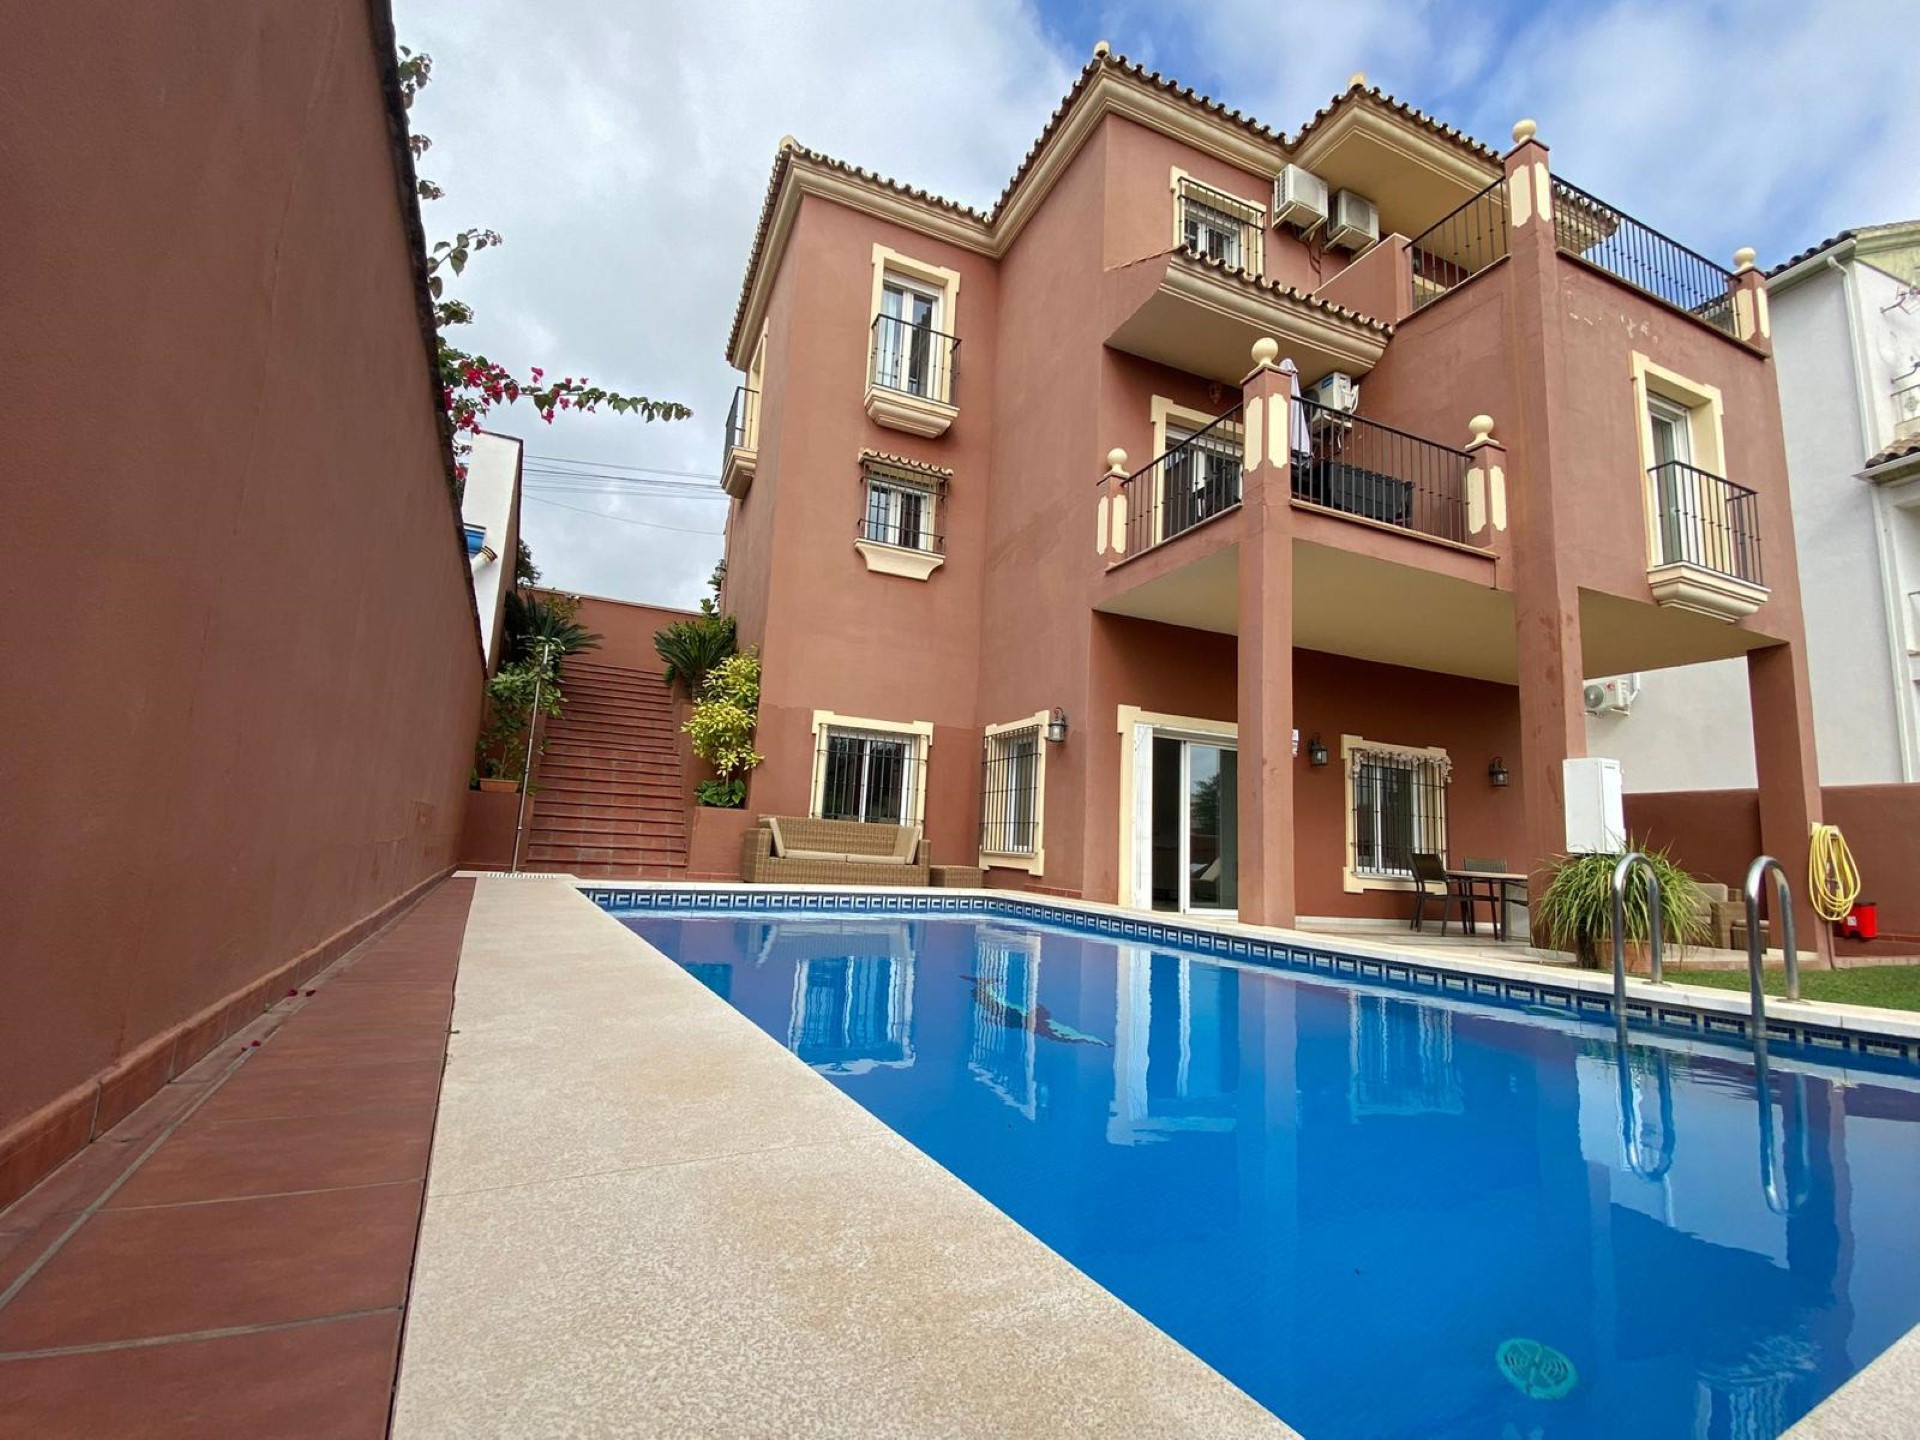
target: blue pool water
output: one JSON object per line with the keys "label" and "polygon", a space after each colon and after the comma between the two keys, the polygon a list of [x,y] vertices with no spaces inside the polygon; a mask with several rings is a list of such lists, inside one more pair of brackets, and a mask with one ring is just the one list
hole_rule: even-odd
{"label": "blue pool water", "polygon": [[1776,1059],[1763,1110],[1753,1067],[1739,1054],[1631,1046],[1624,1075],[1611,1029],[1222,964],[1168,950],[1007,920],[751,916],[632,916],[627,923],[895,1130],[1310,1438],[1479,1436],[1499,1440],[1632,1436],[1740,1440],[1777,1435],[1920,1319],[1920,1087],[1896,1077],[1827,1078]]}

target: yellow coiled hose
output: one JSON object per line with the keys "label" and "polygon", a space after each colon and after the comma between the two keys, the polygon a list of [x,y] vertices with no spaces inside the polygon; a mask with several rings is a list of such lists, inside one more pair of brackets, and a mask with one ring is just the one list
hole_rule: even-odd
{"label": "yellow coiled hose", "polygon": [[1815,824],[1812,828],[1810,842],[1809,895],[1818,914],[1828,921],[1843,920],[1860,897],[1861,883],[1856,864],[1839,828],[1826,824]]}

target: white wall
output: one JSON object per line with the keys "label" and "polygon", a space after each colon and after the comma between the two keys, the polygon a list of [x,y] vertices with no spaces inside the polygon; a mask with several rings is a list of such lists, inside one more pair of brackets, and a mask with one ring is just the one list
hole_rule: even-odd
{"label": "white wall", "polygon": [[[1834,270],[1820,271],[1771,297],[1772,331],[1790,477],[1821,780],[1834,785],[1899,782],[1909,775],[1898,688],[1913,685],[1889,638],[1890,598],[1881,562],[1882,544],[1901,544],[1898,525],[1877,515],[1873,487],[1857,478],[1867,459],[1892,438],[1895,417],[1890,384],[1920,351],[1920,304],[1897,305],[1899,282],[1870,266],[1850,263],[1851,286]],[[1744,660],[1736,660],[1644,673],[1642,694],[1629,716],[1589,716],[1589,753],[1619,758],[1628,792],[1752,787],[1756,780]]]}
{"label": "white wall", "polygon": [[491,674],[497,662],[505,597],[512,586],[516,560],[518,502],[521,473],[521,442],[512,438],[484,433],[475,436],[463,492],[463,523],[484,527],[493,559],[485,559],[485,552],[471,558],[475,598],[487,667]]}

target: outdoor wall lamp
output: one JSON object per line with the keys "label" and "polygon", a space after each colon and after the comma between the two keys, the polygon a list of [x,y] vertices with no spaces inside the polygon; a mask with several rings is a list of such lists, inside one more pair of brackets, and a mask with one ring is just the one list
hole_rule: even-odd
{"label": "outdoor wall lamp", "polygon": [[1068,730],[1068,720],[1063,709],[1055,707],[1046,726],[1045,737],[1049,743],[1058,744],[1065,742]]}
{"label": "outdoor wall lamp", "polygon": [[1310,766],[1316,768],[1324,767],[1328,764],[1329,752],[1319,733],[1315,732],[1309,739],[1307,751]]}
{"label": "outdoor wall lamp", "polygon": [[1501,758],[1496,756],[1490,763],[1488,770],[1489,779],[1494,788],[1506,788],[1510,782],[1510,775]]}

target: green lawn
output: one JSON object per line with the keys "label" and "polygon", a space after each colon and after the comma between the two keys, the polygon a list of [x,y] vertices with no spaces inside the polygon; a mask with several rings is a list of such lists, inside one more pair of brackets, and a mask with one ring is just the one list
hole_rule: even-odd
{"label": "green lawn", "polygon": [[[1832,971],[1803,964],[1801,972],[1802,996],[1806,999],[1920,1011],[1920,966],[1874,966]],[[1750,980],[1746,969],[1726,970],[1689,969],[1669,966],[1665,977],[1672,982],[1746,991]],[[1765,972],[1765,990],[1770,995],[1784,995],[1785,977],[1782,969],[1773,966]]]}

